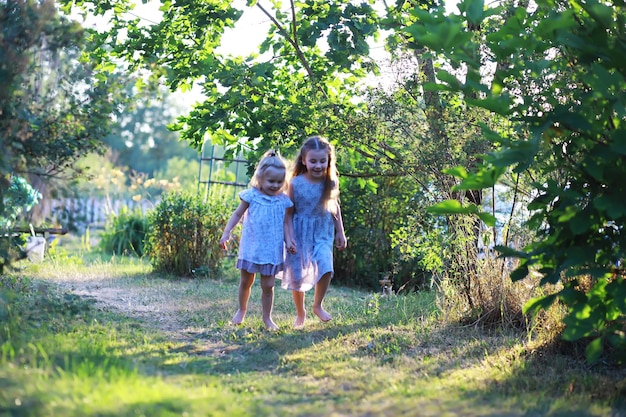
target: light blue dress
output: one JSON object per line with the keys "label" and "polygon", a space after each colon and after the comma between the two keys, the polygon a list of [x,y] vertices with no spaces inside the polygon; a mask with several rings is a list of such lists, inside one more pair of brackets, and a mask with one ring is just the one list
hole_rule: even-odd
{"label": "light blue dress", "polygon": [[284,193],[273,196],[267,195],[255,188],[250,188],[239,193],[240,199],[250,204],[243,218],[242,230],[236,267],[252,273],[260,273],[264,275],[273,276],[284,268],[284,220],[286,209],[293,206],[291,199]]}
{"label": "light blue dress", "polygon": [[291,185],[293,193],[294,209],[293,223],[294,227],[294,236],[297,247],[297,254],[286,254],[284,271],[276,277],[282,279],[282,288],[297,291],[307,291],[315,286],[322,276],[328,273],[334,274],[333,263],[333,250],[335,227],[332,213],[324,208],[320,203],[325,183],[313,183],[307,180],[302,174],[292,179]]}

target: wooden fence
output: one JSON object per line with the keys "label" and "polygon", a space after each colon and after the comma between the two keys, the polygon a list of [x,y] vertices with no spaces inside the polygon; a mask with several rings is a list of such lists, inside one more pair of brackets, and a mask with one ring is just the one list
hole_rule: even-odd
{"label": "wooden fence", "polygon": [[145,213],[154,207],[155,203],[144,200],[137,202],[131,199],[125,200],[108,200],[104,198],[89,197],[85,198],[42,199],[36,207],[31,211],[31,218],[35,223],[44,222],[51,223],[63,227],[80,234],[84,233],[88,228],[104,228],[109,217],[113,214],[117,215],[123,207],[127,207],[131,211],[138,209]]}

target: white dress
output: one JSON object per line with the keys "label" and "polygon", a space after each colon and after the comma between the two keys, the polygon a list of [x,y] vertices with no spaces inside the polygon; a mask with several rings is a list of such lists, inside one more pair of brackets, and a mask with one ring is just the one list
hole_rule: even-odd
{"label": "white dress", "polygon": [[284,263],[284,220],[286,209],[294,205],[288,196],[282,193],[274,196],[267,195],[255,188],[250,188],[239,193],[240,199],[250,204],[244,215],[236,267],[252,273],[259,273],[263,275],[272,276],[283,269]]}
{"label": "white dress", "polygon": [[307,291],[315,286],[322,276],[330,272],[332,277],[334,271],[333,266],[334,222],[332,213],[324,208],[320,203],[324,186],[324,182],[316,183],[308,181],[302,174],[292,179],[291,185],[293,193],[294,209],[293,225],[297,250],[295,254],[286,253],[284,271],[276,277],[282,280],[282,288],[297,291]]}

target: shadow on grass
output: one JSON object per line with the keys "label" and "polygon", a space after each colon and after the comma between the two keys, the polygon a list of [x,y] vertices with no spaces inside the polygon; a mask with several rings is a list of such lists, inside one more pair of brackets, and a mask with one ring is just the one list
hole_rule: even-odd
{"label": "shadow on grass", "polygon": [[[35,340],[39,335],[41,346],[54,346],[54,351],[39,353],[29,350],[28,337],[24,338],[23,350],[17,349],[13,362],[20,365],[31,365],[46,356],[46,367],[75,375],[79,378],[121,370],[157,378],[163,375],[210,375],[217,376],[238,375],[247,380],[255,380],[261,375],[282,375],[289,379],[306,371],[303,365],[332,368],[334,364],[351,358],[363,358],[373,366],[383,368],[411,357],[410,374],[435,378],[451,372],[480,366],[483,361],[516,342],[519,335],[508,335],[452,326],[437,326],[427,321],[433,306],[404,306],[401,299],[382,299],[366,296],[356,302],[338,291],[326,299],[336,313],[336,319],[327,324],[309,323],[302,330],[284,329],[277,332],[266,331],[258,320],[252,320],[244,326],[235,326],[215,321],[206,323],[201,330],[174,341],[169,335],[148,328],[145,322],[115,310],[105,311],[95,309],[93,299],[45,293],[35,287],[36,292],[47,297],[47,302],[37,304],[36,314],[26,308],[24,312],[39,328],[25,334]],[[565,366],[580,366],[580,361],[565,365],[553,362],[554,357],[531,356],[511,359],[521,361],[507,377],[464,388],[455,398],[463,398],[473,405],[491,396],[501,398],[513,397],[509,404],[527,412],[485,413],[480,415],[596,415],[574,407],[550,408],[551,398],[565,398],[569,395],[594,391],[588,387],[573,385],[570,392],[568,376],[557,374]],[[593,374],[586,378],[575,380],[590,384],[613,384],[618,391],[607,391],[606,401],[624,396],[625,386],[615,384],[620,374],[603,377]],[[16,407],[3,400],[0,404],[0,411],[15,415],[39,415],[24,410],[40,410],[41,405],[33,398],[27,407]],[[15,392],[26,381],[16,380],[9,374],[0,378],[0,388]],[[534,394],[541,396],[534,406],[516,403],[517,396],[524,398]],[[615,417],[622,415],[623,404],[615,404]],[[158,402],[132,406],[141,411]],[[59,344],[53,341],[66,336],[71,343]],[[458,400],[442,398],[441,402],[451,401],[451,406],[458,407]],[[133,408],[129,408],[118,415],[132,414]],[[342,393],[330,393],[337,401]],[[307,401],[305,396],[294,401]],[[390,409],[398,411],[397,403]],[[145,279],[140,273],[135,279]]]}

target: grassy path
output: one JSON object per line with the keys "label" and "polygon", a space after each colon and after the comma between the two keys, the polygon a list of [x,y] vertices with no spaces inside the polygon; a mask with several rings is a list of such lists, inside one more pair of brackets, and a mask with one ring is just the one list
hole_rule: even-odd
{"label": "grassy path", "polygon": [[276,287],[275,320],[282,329],[274,333],[266,331],[261,324],[258,282],[253,288],[248,318],[242,327],[229,324],[236,305],[237,280],[232,270],[219,279],[177,280],[154,277],[145,263],[129,260],[26,267],[22,274],[33,278],[18,306],[14,300],[6,317],[15,322],[9,339],[2,331],[2,360],[0,370],[0,416],[458,416],[624,416],[626,409],[620,399],[626,397],[625,371],[604,366],[590,367],[569,357],[536,350],[519,334],[488,333],[471,328],[446,325],[437,314],[433,293],[386,297],[331,285],[326,307],[335,315],[333,321],[324,325],[311,314],[304,329],[292,330],[293,310],[290,294]]}

